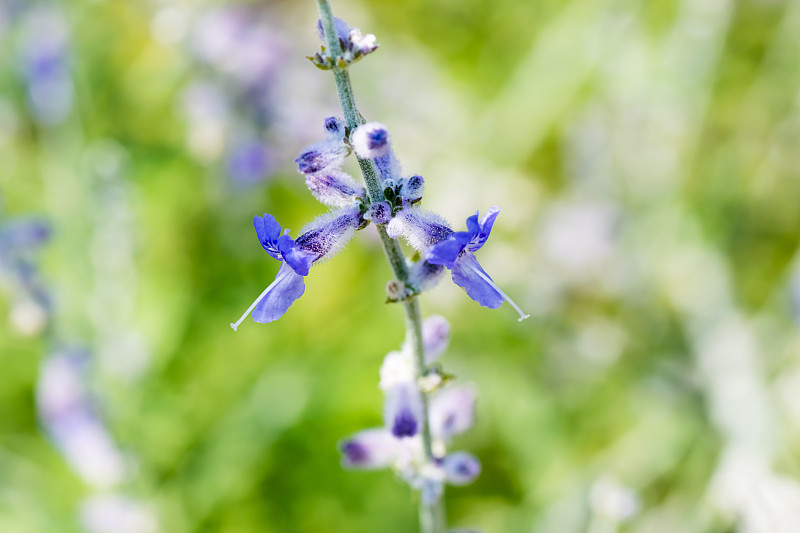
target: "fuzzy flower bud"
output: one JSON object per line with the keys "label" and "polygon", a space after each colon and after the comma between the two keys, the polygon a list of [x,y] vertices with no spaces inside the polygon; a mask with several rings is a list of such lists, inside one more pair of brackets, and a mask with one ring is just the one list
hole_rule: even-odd
{"label": "fuzzy flower bud", "polygon": [[396,302],[402,300],[408,296],[408,290],[405,284],[397,280],[391,280],[386,283],[385,290],[387,297],[388,302]]}
{"label": "fuzzy flower bud", "polygon": [[414,207],[401,210],[387,226],[387,234],[394,239],[401,237],[411,246],[418,251],[425,251],[429,247],[451,236],[453,232],[445,220],[436,214]]}
{"label": "fuzzy flower bud", "polygon": [[343,140],[345,133],[345,125],[344,121],[336,117],[328,117],[323,124],[326,132],[326,136],[328,140]]}
{"label": "fuzzy flower bud", "polygon": [[404,180],[401,187],[400,194],[407,203],[414,203],[422,199],[424,187],[424,180],[422,176],[414,175]]}
{"label": "fuzzy flower bud", "polygon": [[337,170],[344,160],[347,153],[347,147],[343,142],[334,140],[328,140],[308,145],[295,160],[298,166],[298,172],[305,174],[311,174],[321,172],[330,169]]}
{"label": "fuzzy flower bud", "polygon": [[360,126],[355,130],[352,136],[352,143],[358,156],[364,159],[372,159],[383,156],[390,147],[389,133],[385,126],[376,122],[371,122]]}
{"label": "fuzzy flower bud", "polygon": [[336,170],[328,170],[312,174],[306,174],[306,186],[315,198],[323,204],[336,207],[343,207],[353,203],[356,199],[365,197],[365,192],[364,188],[356,183],[351,176],[343,172]]}

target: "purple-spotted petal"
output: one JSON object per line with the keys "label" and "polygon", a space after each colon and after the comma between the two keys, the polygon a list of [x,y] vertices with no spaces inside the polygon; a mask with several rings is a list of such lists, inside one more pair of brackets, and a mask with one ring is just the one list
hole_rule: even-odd
{"label": "purple-spotted petal", "polygon": [[465,485],[471,483],[479,474],[481,470],[481,465],[477,458],[466,452],[456,452],[446,456],[443,461],[442,465],[448,482],[455,485]]}
{"label": "purple-spotted petal", "polygon": [[[500,211],[499,207],[491,207],[484,216],[477,224],[478,228],[473,234],[473,236],[466,249],[471,252],[475,252],[483,246],[487,240],[491,232],[494,223]],[[467,222],[469,227],[470,221],[473,217],[470,217]]]}
{"label": "purple-spotted petal", "polygon": [[340,442],[339,447],[342,457],[342,465],[347,468],[377,469],[389,466],[393,461],[397,452],[397,440],[387,431],[383,428],[375,428],[362,431]]}
{"label": "purple-spotted petal", "polygon": [[280,235],[281,228],[274,217],[269,214],[264,214],[263,217],[255,216],[253,222],[259,241],[264,249],[276,260],[282,260],[277,242]]}
{"label": "purple-spotted petal", "polygon": [[477,260],[472,254],[467,252],[461,255],[454,265],[451,270],[452,278],[454,282],[465,290],[468,296],[483,306],[494,309],[500,307],[504,300],[503,296],[495,286],[493,282],[486,272],[482,269]]}
{"label": "purple-spotted petal", "polygon": [[463,433],[471,427],[474,421],[474,405],[476,394],[473,388],[465,386],[448,387],[433,396],[430,406],[430,425],[432,434],[437,438],[447,441],[454,436]]}
{"label": "purple-spotted petal", "polygon": [[252,317],[255,322],[264,323],[272,322],[283,316],[291,305],[302,295],[305,289],[303,276],[296,273],[287,263],[283,263],[273,284],[261,295],[252,311]]}
{"label": "purple-spotted petal", "polygon": [[469,242],[472,236],[469,232],[455,232],[446,239],[429,247],[425,253],[426,260],[430,263],[443,265],[451,269],[461,253]]}
{"label": "purple-spotted petal", "polygon": [[423,412],[422,398],[414,382],[398,384],[387,391],[384,416],[387,429],[397,438],[412,437],[416,435],[421,428]]}

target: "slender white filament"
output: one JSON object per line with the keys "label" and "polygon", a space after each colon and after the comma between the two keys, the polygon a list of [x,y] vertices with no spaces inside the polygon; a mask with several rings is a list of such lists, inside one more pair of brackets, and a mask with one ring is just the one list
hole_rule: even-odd
{"label": "slender white filament", "polygon": [[530,317],[530,315],[523,312],[519,306],[507,295],[486,275],[477,268],[470,264],[469,267],[473,271],[491,286],[517,311],[520,316],[518,320],[520,322]]}
{"label": "slender white filament", "polygon": [[248,316],[258,303],[284,276],[278,276],[255,300],[247,309],[241,317],[234,323],[230,323],[230,325],[234,331],[237,331],[238,327],[243,320]]}

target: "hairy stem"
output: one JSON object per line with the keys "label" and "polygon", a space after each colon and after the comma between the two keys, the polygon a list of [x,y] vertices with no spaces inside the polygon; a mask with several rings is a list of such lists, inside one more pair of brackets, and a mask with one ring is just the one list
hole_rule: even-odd
{"label": "hairy stem", "polygon": [[[357,109],[347,68],[339,68],[337,60],[340,54],[340,46],[333,15],[329,0],[317,0],[322,25],[328,50],[335,60],[333,70],[340,102],[348,130],[352,131],[365,122]],[[416,376],[420,378],[426,373],[422,335],[422,322],[419,304],[416,297],[412,297],[404,302],[406,334],[409,345],[413,347]],[[376,224],[384,251],[397,280],[408,285],[409,275],[404,255],[397,241],[389,237],[384,227]],[[437,503],[429,505],[420,502],[420,520],[422,533],[442,533],[444,529],[444,517],[443,498],[439,498]],[[376,168],[372,160],[357,158],[366,184],[370,202],[374,203],[384,201],[385,199]],[[428,415],[428,396],[422,392],[423,412],[422,434],[424,454],[427,461],[433,461],[432,440]]]}

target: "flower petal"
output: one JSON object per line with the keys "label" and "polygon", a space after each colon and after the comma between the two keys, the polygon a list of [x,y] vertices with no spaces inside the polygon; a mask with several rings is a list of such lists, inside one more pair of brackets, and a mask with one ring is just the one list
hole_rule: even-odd
{"label": "flower petal", "polygon": [[436,438],[447,441],[454,436],[467,431],[472,425],[474,421],[474,405],[476,393],[473,388],[465,386],[457,386],[446,388],[434,396],[431,401],[429,414],[431,431]]}
{"label": "flower petal", "polygon": [[303,276],[298,274],[286,262],[282,264],[274,283],[265,291],[257,302],[252,312],[252,317],[255,322],[264,323],[272,322],[283,316],[291,305],[303,294],[305,289]]}
{"label": "flower petal", "polygon": [[274,216],[265,213],[263,217],[255,216],[253,222],[259,241],[264,249],[276,260],[281,261],[282,259],[277,243],[281,229]]}
{"label": "flower petal", "polygon": [[298,274],[302,276],[308,276],[311,264],[317,257],[315,253],[304,250],[292,239],[287,234],[283,234],[277,241],[278,248],[285,262]]}
{"label": "flower petal", "polygon": [[470,253],[465,253],[459,257],[452,268],[451,272],[453,281],[467,292],[468,296],[483,306],[494,309],[500,307],[504,300],[503,296],[500,292],[494,285],[490,278],[481,267],[475,257]]}
{"label": "flower petal", "polygon": [[378,428],[364,430],[339,443],[339,449],[342,454],[342,465],[346,468],[378,469],[388,466],[393,462],[397,451],[397,441],[385,428]]}
{"label": "flower petal", "polygon": [[425,252],[425,257],[427,261],[433,264],[441,264],[451,269],[465,247],[469,243],[472,236],[469,232],[455,232],[446,239],[429,247]]}
{"label": "flower petal", "polygon": [[403,383],[387,391],[384,417],[386,426],[396,438],[413,437],[419,432],[422,426],[423,407],[421,397],[415,383]]}
{"label": "flower petal", "polygon": [[[475,252],[483,246],[487,240],[491,232],[494,223],[500,211],[499,207],[491,207],[477,225],[478,225],[477,231],[473,233],[473,236],[470,242],[466,247],[467,250],[471,252]],[[469,220],[474,217],[470,217],[467,222],[468,228],[470,224]]]}

